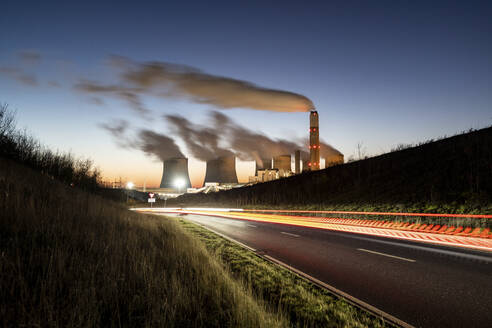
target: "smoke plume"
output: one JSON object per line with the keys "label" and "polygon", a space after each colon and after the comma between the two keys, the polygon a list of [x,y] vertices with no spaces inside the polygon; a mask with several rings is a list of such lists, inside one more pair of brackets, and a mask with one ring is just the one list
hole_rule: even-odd
{"label": "smoke plume", "polygon": [[193,124],[183,117],[176,115],[166,115],[165,117],[167,121],[171,126],[172,130],[185,142],[187,148],[195,158],[206,161],[220,157],[229,156],[233,156],[235,153],[220,146],[221,136],[219,130],[208,128]]}
{"label": "smoke plume", "polygon": [[89,93],[104,93],[122,98],[129,102],[137,110],[142,109],[140,97],[146,94],[166,98],[181,98],[188,99],[196,103],[209,104],[223,109],[236,108],[246,108],[258,110],[265,110],[283,112],[304,112],[314,108],[312,101],[302,95],[287,91],[265,88],[246,81],[209,74],[193,67],[164,62],[137,63],[125,57],[113,56],[110,60],[111,65],[121,70],[119,82],[115,85],[105,85],[95,82],[83,81],[75,86],[77,90]]}
{"label": "smoke plume", "polygon": [[330,158],[334,156],[343,156],[343,154],[339,151],[329,144],[321,140],[320,141],[320,155],[321,157],[326,159]]}
{"label": "smoke plume", "polygon": [[118,146],[125,148],[129,148],[141,150],[141,151],[150,156],[156,157],[163,161],[167,159],[176,157],[181,158],[185,157],[173,139],[165,135],[146,129],[139,130],[137,134],[131,137],[128,132],[129,128],[128,121],[121,120],[111,124],[101,124],[100,127],[106,130],[112,135]]}
{"label": "smoke plume", "polygon": [[[216,130],[222,132],[222,137],[229,141],[231,147],[236,153],[239,158],[245,160],[255,160],[258,165],[262,166],[263,159],[270,159],[276,156],[294,153],[297,150],[305,149],[305,147],[294,142],[282,139],[272,139],[260,133],[252,131],[239,125],[221,113],[214,111],[212,114],[212,120]],[[302,156],[307,157],[307,152],[301,150]]]}
{"label": "smoke plume", "polygon": [[178,147],[175,143],[173,139],[167,136],[148,130],[141,130],[139,133],[139,137],[136,143],[137,147],[144,152],[149,155],[153,155],[164,161],[167,159],[176,157],[181,158],[185,157]]}

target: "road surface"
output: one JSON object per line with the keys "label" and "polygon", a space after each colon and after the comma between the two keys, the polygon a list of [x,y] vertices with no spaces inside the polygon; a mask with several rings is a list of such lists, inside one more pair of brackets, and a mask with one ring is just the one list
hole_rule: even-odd
{"label": "road surface", "polygon": [[270,223],[189,214],[183,217],[189,220],[205,226],[253,248],[260,252],[283,262],[317,279],[357,298],[416,327],[492,327],[492,253],[426,244],[394,239],[351,233]]}

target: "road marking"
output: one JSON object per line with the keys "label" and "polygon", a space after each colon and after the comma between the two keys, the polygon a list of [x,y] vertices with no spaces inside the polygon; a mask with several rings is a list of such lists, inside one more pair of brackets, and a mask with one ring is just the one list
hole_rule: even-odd
{"label": "road marking", "polygon": [[301,236],[299,235],[298,235],[286,232],[281,232],[281,234],[283,234],[298,238],[299,237]]}
{"label": "road marking", "polygon": [[245,224],[250,227],[256,228],[257,226],[249,224]]}
{"label": "road marking", "polygon": [[416,260],[400,257],[388,254],[378,252],[365,249],[359,248],[357,250],[371,253],[384,256],[398,259],[410,262],[416,262]]}
{"label": "road marking", "polygon": [[404,328],[415,328],[415,327],[375,307],[340,290],[307,274],[302,271],[295,268],[277,259],[265,254],[262,255],[258,254],[262,257],[278,265],[288,269],[293,272],[294,272],[317,285],[330,291],[334,294],[344,299],[349,303],[372,313],[382,317],[387,321],[394,323]]}

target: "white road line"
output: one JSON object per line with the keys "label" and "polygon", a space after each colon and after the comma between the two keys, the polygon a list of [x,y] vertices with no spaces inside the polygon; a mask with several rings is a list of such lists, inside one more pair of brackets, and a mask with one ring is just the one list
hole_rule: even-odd
{"label": "white road line", "polygon": [[410,262],[416,262],[416,260],[400,257],[388,254],[378,252],[365,249],[359,248],[357,250],[371,253],[384,256],[398,259]]}
{"label": "white road line", "polygon": [[299,237],[301,236],[299,235],[298,235],[286,232],[281,232],[281,234],[283,234],[298,238]]}
{"label": "white road line", "polygon": [[256,228],[257,226],[249,224],[245,224],[250,227]]}

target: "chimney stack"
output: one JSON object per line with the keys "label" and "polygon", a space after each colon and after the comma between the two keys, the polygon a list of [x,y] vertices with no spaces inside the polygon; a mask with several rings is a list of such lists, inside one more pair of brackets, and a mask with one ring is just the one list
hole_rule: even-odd
{"label": "chimney stack", "polygon": [[310,113],[310,143],[309,147],[310,153],[310,159],[308,163],[308,170],[320,170],[320,154],[319,131],[319,119],[317,111],[313,110]]}

